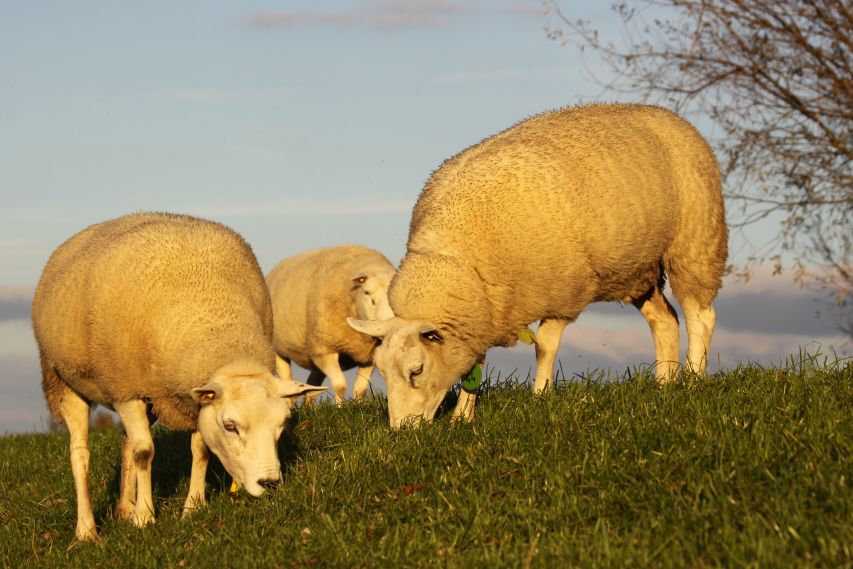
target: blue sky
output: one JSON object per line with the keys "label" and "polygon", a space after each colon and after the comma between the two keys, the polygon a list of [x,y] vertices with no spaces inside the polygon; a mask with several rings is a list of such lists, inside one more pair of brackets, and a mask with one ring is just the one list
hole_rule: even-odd
{"label": "blue sky", "polygon": [[[218,2],[41,2],[0,0],[0,184],[3,200],[0,227],[0,432],[39,429],[45,415],[26,305],[46,259],[63,240],[87,225],[137,210],[177,211],[216,219],[238,230],[253,246],[265,272],[283,257],[316,247],[356,241],[380,250],[396,264],[404,253],[410,211],[425,180],[444,159],[531,114],[582,101],[602,100],[600,87],[587,79],[578,51],[547,39],[541,3],[461,0]],[[728,282],[718,303],[720,324],[714,345],[725,367],[743,359],[779,361],[802,344],[842,345],[832,326],[813,317],[817,306],[809,294],[765,273],[748,284]],[[654,359],[646,323],[632,308],[594,307],[566,332],[561,357],[567,370],[602,366],[617,369]],[[562,8],[569,17],[590,19],[609,34],[616,22],[605,3],[566,1]],[[534,358],[526,347],[489,353],[494,365],[527,371]],[[771,226],[732,236],[735,261],[746,257],[745,236],[759,243],[773,234]]]}

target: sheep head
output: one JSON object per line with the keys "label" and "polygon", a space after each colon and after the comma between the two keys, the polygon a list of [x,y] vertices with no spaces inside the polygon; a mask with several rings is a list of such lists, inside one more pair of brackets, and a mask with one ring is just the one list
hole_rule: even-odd
{"label": "sheep head", "polygon": [[357,331],[382,339],[374,354],[374,362],[385,379],[387,387],[390,426],[396,429],[408,423],[414,424],[432,419],[446,392],[477,361],[477,357],[458,336],[426,320],[409,320],[396,317],[384,321],[346,320]]}
{"label": "sheep head", "polygon": [[358,268],[351,279],[352,285],[350,289],[358,318],[365,320],[384,320],[395,316],[388,301],[388,288],[395,273],[394,269],[388,266],[373,263]]}
{"label": "sheep head", "polygon": [[290,380],[279,379],[262,366],[239,363],[220,368],[206,385],[193,390],[192,395],[200,405],[197,428],[204,442],[219,459],[238,487],[243,487],[250,495],[257,497],[280,482],[281,474],[277,444],[290,413],[290,405],[286,399],[310,393],[325,391],[326,387],[313,387]]}

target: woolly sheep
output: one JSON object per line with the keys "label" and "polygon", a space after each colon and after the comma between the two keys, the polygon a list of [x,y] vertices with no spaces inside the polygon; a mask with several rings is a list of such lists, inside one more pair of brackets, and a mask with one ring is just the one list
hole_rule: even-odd
{"label": "woolly sheep", "polygon": [[205,504],[204,483],[210,448],[219,458],[237,485],[256,497],[281,479],[276,444],[290,411],[285,398],[323,390],[274,377],[275,354],[272,348],[272,314],[268,292],[251,248],[235,233],[222,225],[186,216],[140,212],[91,226],[70,238],[53,253],[39,281],[32,307],[33,328],[40,352],[45,398],[52,413],[66,422],[69,431],[71,462],[78,503],[76,533],[78,540],[98,538],[88,492],[88,424],[90,407],[94,402],[116,410],[124,424],[120,492],[115,514],[142,526],[154,520],[150,473],[154,450],[149,424],[155,417],[168,428],[194,431],[190,439],[193,459],[189,493],[183,508],[186,513]]}
{"label": "woolly sheep", "polygon": [[[727,256],[727,232],[718,165],[709,146],[688,122],[663,109],[644,105],[598,104],[557,110],[529,118],[447,160],[429,179],[413,210],[406,255],[388,293],[396,318],[384,321],[350,321],[355,329],[384,339],[374,358],[386,381],[391,426],[432,418],[447,389],[484,357],[489,346],[514,344],[519,330],[541,319],[536,341],[537,366],[534,389],[539,394],[549,388],[562,331],[590,303],[600,301],[632,302],[650,325],[655,347],[658,381],[667,382],[678,370],[679,338],[677,314],[662,293],[666,274],[683,310],[689,339],[687,366],[703,373],[716,317],[711,303],[718,291]],[[472,420],[475,395],[464,390],[453,416]]]}
{"label": "woolly sheep", "polygon": [[280,261],[266,277],[273,304],[274,326],[273,344],[278,356],[277,367],[280,377],[291,378],[291,361],[310,371],[308,385],[320,385],[325,377],[329,376],[338,404],[343,401],[348,386],[343,371],[359,365],[354,387],[354,399],[362,399],[366,393],[373,368],[372,355],[376,342],[372,337],[354,331],[346,322],[347,317],[372,320],[393,318],[387,295],[388,287],[396,269],[380,252],[358,245],[344,245],[307,251]]}

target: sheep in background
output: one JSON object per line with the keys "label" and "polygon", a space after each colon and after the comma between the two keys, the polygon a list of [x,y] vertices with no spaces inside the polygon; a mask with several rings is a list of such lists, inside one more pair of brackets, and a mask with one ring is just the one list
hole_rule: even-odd
{"label": "sheep in background", "polygon": [[354,387],[354,398],[359,401],[366,393],[373,368],[372,357],[376,342],[373,338],[355,331],[346,324],[347,317],[372,320],[392,318],[393,314],[388,303],[387,292],[389,283],[395,272],[393,265],[379,252],[359,245],[344,245],[312,250],[284,259],[275,266],[267,277],[273,307],[274,325],[273,345],[279,357],[277,365],[279,375],[284,378],[291,378],[291,361],[311,371],[307,380],[308,385],[320,385],[327,375],[330,379],[338,405],[344,400],[348,383],[343,371],[359,365]]}
{"label": "sheep in background", "polygon": [[[413,211],[406,255],[388,293],[396,318],[384,321],[350,321],[355,329],[384,339],[373,358],[386,381],[391,426],[432,418],[447,389],[484,357],[489,346],[514,344],[519,330],[541,319],[536,341],[537,368],[534,389],[538,394],[549,388],[562,331],[590,303],[600,301],[632,302],[648,321],[655,345],[658,381],[665,382],[678,371],[679,337],[677,314],[662,293],[666,273],[684,313],[689,341],[686,367],[704,373],[716,317],[712,303],[720,286],[727,255],[727,234],[718,165],[709,146],[689,123],[665,109],[642,105],[598,104],[554,111],[529,118],[447,160],[429,179]],[[475,395],[463,390],[454,416],[472,419]]]}
{"label": "sheep in background", "polygon": [[88,426],[90,407],[94,402],[115,410],[124,424],[120,493],[116,514],[141,526],[154,520],[150,470],[154,452],[149,417],[155,417],[170,429],[191,430],[192,470],[184,513],[205,504],[204,483],[210,449],[216,454],[237,485],[256,497],[281,479],[276,443],[290,413],[285,398],[323,390],[274,377],[275,354],[272,348],[272,310],[263,277],[252,250],[239,235],[224,226],[186,216],[158,213],[137,213],[94,225],[71,237],[54,252],[44,270],[35,293],[32,308],[33,327],[40,353],[45,396],[51,412],[68,425],[72,471],[77,495],[77,539],[98,538],[88,490]]}

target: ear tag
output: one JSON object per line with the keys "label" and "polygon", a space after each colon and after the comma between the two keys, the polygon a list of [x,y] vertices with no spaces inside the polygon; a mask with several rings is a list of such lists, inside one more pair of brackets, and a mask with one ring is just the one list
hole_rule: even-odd
{"label": "ear tag", "polygon": [[215,397],[214,393],[212,392],[205,392],[200,398],[199,400],[200,404],[205,404],[211,402]]}
{"label": "ear tag", "polygon": [[230,487],[229,491],[231,494],[235,494],[237,493],[239,489],[237,484],[236,481],[232,481],[231,487]]}
{"label": "ear tag", "polygon": [[526,327],[517,331],[517,336],[519,341],[526,344],[536,344],[536,337],[534,332],[530,328]]}
{"label": "ear tag", "polygon": [[462,388],[468,392],[475,392],[480,386],[482,382],[482,364],[478,361],[462,379]]}

